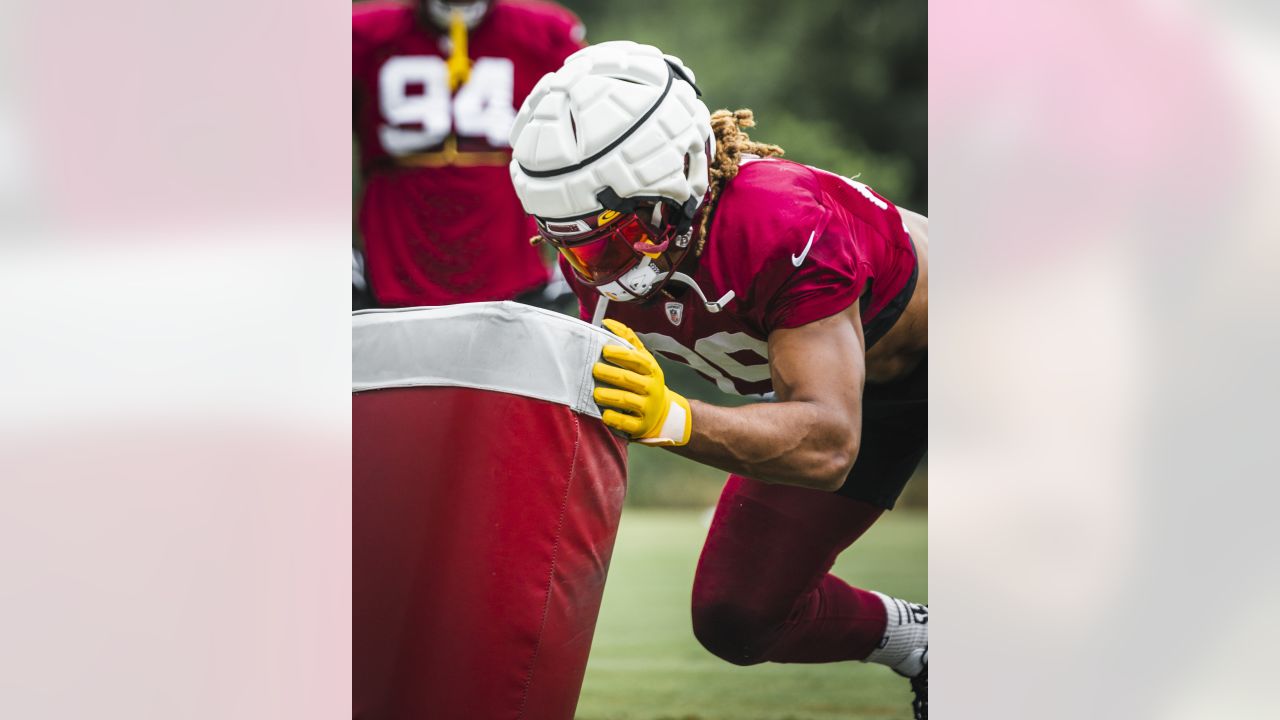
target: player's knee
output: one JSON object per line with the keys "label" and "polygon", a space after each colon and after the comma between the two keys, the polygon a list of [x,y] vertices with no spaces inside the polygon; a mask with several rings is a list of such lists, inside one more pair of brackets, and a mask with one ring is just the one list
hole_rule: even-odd
{"label": "player's knee", "polygon": [[782,623],[771,614],[731,600],[701,600],[695,598],[692,608],[692,622],[694,635],[703,647],[716,656],[735,665],[754,665],[767,660],[767,651],[774,641]]}

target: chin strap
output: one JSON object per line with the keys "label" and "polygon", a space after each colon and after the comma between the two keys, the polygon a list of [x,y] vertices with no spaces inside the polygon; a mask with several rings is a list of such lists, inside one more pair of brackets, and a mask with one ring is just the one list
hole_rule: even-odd
{"label": "chin strap", "polygon": [[[702,301],[706,309],[712,313],[718,313],[735,297],[735,293],[732,289],[713,302],[708,299],[699,286],[690,276],[679,272],[673,272],[668,280],[683,284],[693,289]],[[602,325],[610,298],[600,291],[591,324],[598,327]]]}
{"label": "chin strap", "polygon": [[600,293],[593,315],[592,326],[601,327],[604,319],[609,301],[609,298]]}
{"label": "chin strap", "polygon": [[732,289],[726,293],[717,300],[713,302],[708,299],[699,286],[693,279],[684,273],[675,272],[670,275],[670,281],[678,282],[692,288],[703,302],[707,310],[712,313],[717,313],[721,310],[736,296]]}

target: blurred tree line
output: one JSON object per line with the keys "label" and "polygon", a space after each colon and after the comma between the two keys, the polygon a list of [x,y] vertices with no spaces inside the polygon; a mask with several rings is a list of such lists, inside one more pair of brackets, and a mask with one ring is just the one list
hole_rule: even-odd
{"label": "blurred tree line", "polygon": [[753,138],[783,146],[789,158],[848,176],[855,175],[896,203],[927,215],[927,3],[923,0],[807,0],[798,3],[769,0],[702,1],[652,0],[621,2],[606,0],[559,0],[585,21],[588,42],[625,39],[651,44],[679,57],[695,71],[704,102],[712,109],[752,108],[757,120]]}

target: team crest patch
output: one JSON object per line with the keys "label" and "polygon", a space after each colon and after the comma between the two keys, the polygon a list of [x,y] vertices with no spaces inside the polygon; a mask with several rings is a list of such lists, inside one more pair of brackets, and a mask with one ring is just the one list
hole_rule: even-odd
{"label": "team crest patch", "polygon": [[665,305],[666,317],[672,324],[677,326],[681,324],[683,313],[683,304],[679,302],[667,302]]}

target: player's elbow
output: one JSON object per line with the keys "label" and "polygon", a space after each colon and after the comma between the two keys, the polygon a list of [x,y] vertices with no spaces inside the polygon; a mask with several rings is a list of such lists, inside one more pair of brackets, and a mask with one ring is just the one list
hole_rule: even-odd
{"label": "player's elbow", "polygon": [[817,478],[820,489],[831,492],[839,490],[843,485],[852,469],[858,455],[858,446],[856,440],[831,451],[823,464],[822,471]]}
{"label": "player's elbow", "polygon": [[826,436],[815,454],[806,482],[812,488],[830,492],[840,489],[846,480],[857,458],[859,447],[859,439],[856,429],[843,427],[832,429]]}

